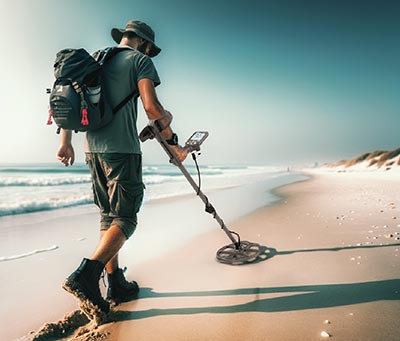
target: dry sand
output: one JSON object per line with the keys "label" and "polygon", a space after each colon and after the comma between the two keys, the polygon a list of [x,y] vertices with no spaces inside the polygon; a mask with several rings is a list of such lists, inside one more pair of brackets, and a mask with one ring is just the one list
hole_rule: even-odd
{"label": "dry sand", "polygon": [[[140,299],[118,306],[110,317],[112,321],[96,328],[91,325],[81,326],[75,334],[79,340],[181,340],[317,340],[332,337],[336,340],[399,340],[400,286],[400,176],[383,173],[326,173],[314,175],[313,179],[281,188],[276,192],[285,198],[279,205],[258,210],[235,221],[229,227],[240,233],[243,239],[261,243],[266,246],[267,260],[244,266],[230,266],[217,263],[214,258],[216,250],[229,242],[223,232],[217,229],[195,237],[182,246],[176,247],[159,257],[137,263],[127,271],[127,276],[138,281],[141,286]],[[74,315],[80,325],[85,323]],[[48,305],[43,309],[53,309]]]}

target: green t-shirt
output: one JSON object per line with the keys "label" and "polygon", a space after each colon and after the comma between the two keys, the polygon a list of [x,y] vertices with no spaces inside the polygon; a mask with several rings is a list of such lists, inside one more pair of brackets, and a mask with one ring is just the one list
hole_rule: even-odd
{"label": "green t-shirt", "polygon": [[[130,49],[119,53],[104,65],[103,73],[102,90],[109,102],[111,109],[115,107],[125,98],[136,89],[138,94],[138,80],[146,78],[151,79],[156,87],[161,83],[155,67],[152,61],[149,57],[134,49]],[[111,123],[100,129],[87,132],[85,142],[85,152],[106,153],[133,153],[140,154],[141,152],[136,124],[137,120],[137,103],[138,95],[135,95],[131,100],[116,113]]]}

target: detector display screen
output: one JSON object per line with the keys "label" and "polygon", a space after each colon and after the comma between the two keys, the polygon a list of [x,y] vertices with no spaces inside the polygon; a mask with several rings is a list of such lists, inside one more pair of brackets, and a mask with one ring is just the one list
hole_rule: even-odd
{"label": "detector display screen", "polygon": [[206,135],[206,133],[204,132],[196,132],[191,138],[191,140],[193,140],[197,142],[200,142]]}
{"label": "detector display screen", "polygon": [[200,146],[208,136],[208,132],[202,131],[198,131],[192,134],[192,135],[187,141],[185,145],[185,147],[190,149],[193,150],[199,150]]}

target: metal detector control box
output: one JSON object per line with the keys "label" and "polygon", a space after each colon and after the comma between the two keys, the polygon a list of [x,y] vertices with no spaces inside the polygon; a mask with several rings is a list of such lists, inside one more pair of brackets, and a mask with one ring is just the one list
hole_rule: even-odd
{"label": "metal detector control box", "polygon": [[196,132],[192,134],[192,135],[186,142],[184,148],[188,150],[189,152],[194,151],[198,151],[200,150],[200,146],[208,136],[209,134],[208,132],[204,131],[196,131]]}

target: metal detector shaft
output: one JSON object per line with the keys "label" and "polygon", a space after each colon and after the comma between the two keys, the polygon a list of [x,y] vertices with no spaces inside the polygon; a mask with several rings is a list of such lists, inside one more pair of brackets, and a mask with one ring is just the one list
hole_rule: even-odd
{"label": "metal detector shaft", "polygon": [[236,240],[231,231],[227,228],[225,224],[218,214],[213,206],[209,203],[208,199],[193,179],[180,160],[176,156],[174,152],[173,152],[163,136],[159,130],[155,127],[151,127],[156,138],[159,142],[170,158],[170,162],[177,166],[186,178],[193,188],[198,196],[199,196],[206,206],[206,212],[212,214],[231,241],[238,247],[240,242],[240,241]]}

